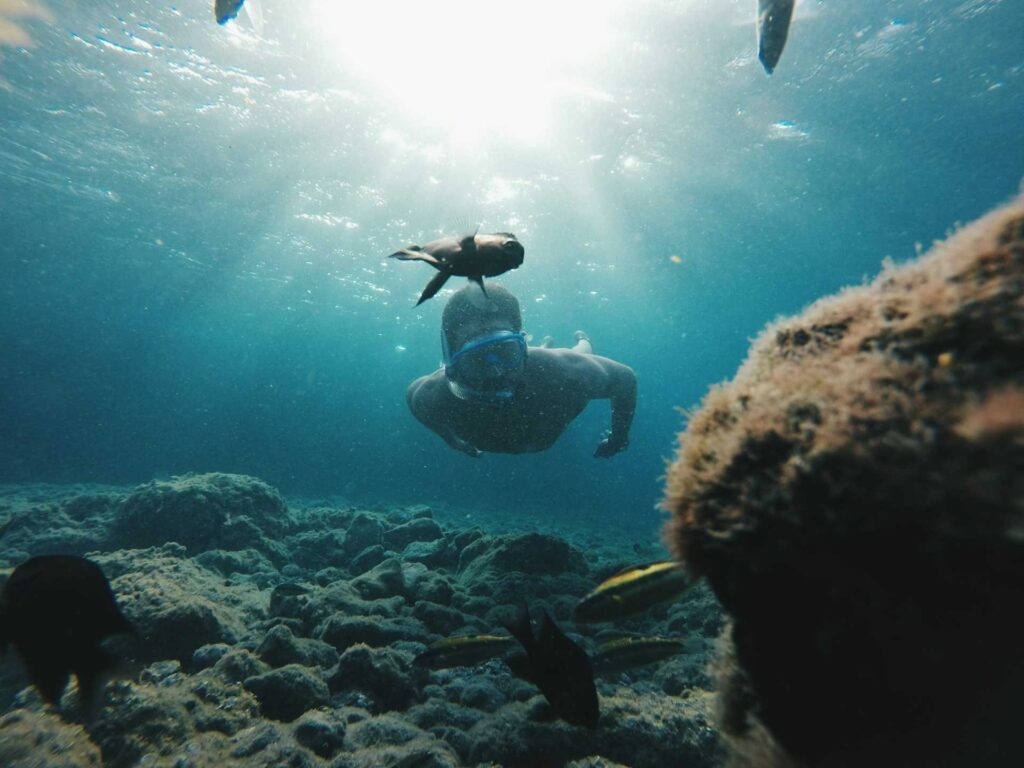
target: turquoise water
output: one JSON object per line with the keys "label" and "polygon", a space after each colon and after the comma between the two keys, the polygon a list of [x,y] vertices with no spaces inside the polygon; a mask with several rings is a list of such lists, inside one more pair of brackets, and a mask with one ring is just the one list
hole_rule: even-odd
{"label": "turquoise water", "polygon": [[[662,474],[684,420],[677,407],[695,405],[711,384],[732,376],[759,328],[823,295],[874,276],[885,257],[901,261],[1016,192],[1024,171],[1024,16],[1017,0],[804,1],[775,75],[767,77],[756,60],[753,0],[696,0],[571,4],[433,3],[429,14],[390,2],[372,17],[343,3],[261,1],[225,28],[214,24],[209,2],[49,2],[49,17],[20,20],[34,45],[0,45],[0,482],[135,482],[193,470],[255,474],[287,493],[487,508],[511,519],[611,520],[653,532]],[[593,403],[551,450],[540,454],[473,459],[454,452],[407,413],[404,387],[438,365],[441,297],[413,307],[432,270],[384,259],[395,248],[474,228],[513,231],[527,248],[524,266],[497,279],[521,298],[527,332],[570,346],[575,329],[588,331],[597,352],[633,366],[640,381],[630,450],[606,462],[591,457],[609,416],[606,402]]]}

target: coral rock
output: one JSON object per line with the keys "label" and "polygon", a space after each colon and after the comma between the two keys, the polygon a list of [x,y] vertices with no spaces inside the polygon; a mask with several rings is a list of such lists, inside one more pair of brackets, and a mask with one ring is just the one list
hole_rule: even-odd
{"label": "coral rock", "polygon": [[102,762],[99,748],[93,744],[81,726],[65,723],[55,715],[24,710],[17,710],[0,717],[0,764],[6,768],[101,768]]}
{"label": "coral rock", "polygon": [[341,692],[356,689],[371,695],[375,711],[406,709],[415,699],[418,692],[410,680],[409,670],[411,658],[387,648],[371,648],[365,645],[357,645],[348,649],[341,657],[337,668],[329,681],[331,692]]}
{"label": "coral rock", "polygon": [[383,534],[383,544],[390,550],[400,552],[413,542],[431,542],[443,538],[443,532],[440,526],[430,518],[416,518],[408,522],[390,529]]}
{"label": "coral rock", "polygon": [[173,658],[188,662],[199,647],[220,642],[233,644],[246,633],[246,621],[255,615],[254,605],[258,594],[253,588],[225,587],[221,576],[179,556],[184,553],[177,544],[147,550],[131,550],[95,557],[96,561],[111,578],[111,584],[120,605],[140,636],[143,655],[150,660]]}
{"label": "coral rock", "polygon": [[255,548],[280,561],[287,555],[285,549],[273,540],[284,535],[290,522],[286,502],[275,489],[255,478],[239,475],[213,473],[178,477],[168,481],[156,480],[140,486],[120,504],[112,527],[115,538],[134,546],[158,546],[172,540],[182,544],[192,553],[213,549],[236,549]]}
{"label": "coral rock", "polygon": [[743,740],[756,741],[766,729],[789,755],[814,766],[893,764],[952,766],[1024,764],[1024,744],[1018,737],[1020,702],[1024,697],[1024,644],[1015,628],[1024,589],[1024,197],[953,235],[915,263],[886,270],[872,283],[820,301],[795,318],[776,323],[759,337],[732,383],[713,389],[688,424],[668,480],[666,506],[674,517],[667,534],[684,563],[708,580],[733,622],[728,632],[736,656],[724,664],[724,726],[743,753]]}
{"label": "coral rock", "polygon": [[291,664],[258,676],[247,678],[243,684],[246,689],[254,694],[260,703],[261,711],[270,718],[287,722],[294,720],[306,711],[326,704],[329,696],[327,685],[318,675],[309,668],[296,664]]}
{"label": "coral rock", "polygon": [[338,654],[332,646],[323,642],[307,638],[298,638],[286,626],[278,625],[271,628],[265,636],[257,652],[262,660],[274,667],[281,667],[291,664],[300,664],[305,666],[330,667],[336,663]]}
{"label": "coral rock", "polygon": [[305,713],[295,722],[293,731],[295,739],[299,744],[309,749],[324,758],[330,758],[344,746],[347,722],[335,712],[310,711]]}
{"label": "coral rock", "polygon": [[501,537],[489,540],[478,540],[463,550],[460,560],[460,577],[463,582],[471,582],[495,573],[520,572],[530,574],[586,573],[588,568],[581,553],[565,541],[553,536],[537,533],[530,533],[522,535]]}

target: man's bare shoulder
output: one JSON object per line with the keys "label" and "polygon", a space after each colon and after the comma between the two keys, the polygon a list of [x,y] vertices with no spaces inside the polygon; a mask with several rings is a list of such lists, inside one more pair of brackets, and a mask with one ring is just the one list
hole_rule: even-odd
{"label": "man's bare shoulder", "polygon": [[439,369],[432,373],[417,378],[408,385],[406,393],[409,406],[415,411],[419,407],[430,407],[434,406],[448,395],[448,388],[443,370]]}
{"label": "man's bare shoulder", "polygon": [[531,366],[570,377],[588,374],[593,375],[602,373],[610,368],[626,367],[609,358],[594,354],[577,352],[569,348],[558,348],[530,347],[528,358]]}
{"label": "man's bare shoulder", "polygon": [[566,348],[530,348],[528,362],[531,377],[544,382],[547,389],[572,392],[587,399],[609,397],[621,386],[620,382],[627,382],[635,378],[632,369],[609,358],[594,354],[577,352]]}

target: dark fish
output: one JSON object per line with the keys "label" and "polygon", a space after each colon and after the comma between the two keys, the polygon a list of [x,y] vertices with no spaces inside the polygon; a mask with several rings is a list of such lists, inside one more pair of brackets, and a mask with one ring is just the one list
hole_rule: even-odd
{"label": "dark fish", "polygon": [[795,3],[795,0],[758,0],[758,57],[767,73],[772,74],[781,56],[787,40],[789,28]]}
{"label": "dark fish", "polygon": [[433,266],[440,272],[427,285],[420,296],[417,306],[436,294],[451,276],[464,276],[477,283],[483,288],[483,277],[493,277],[519,267],[524,260],[524,248],[514,235],[509,233],[467,235],[461,238],[447,237],[431,242],[424,246],[413,245],[390,254],[388,258],[397,258],[401,260],[421,260]]}
{"label": "dark fish", "polygon": [[615,639],[601,644],[597,649],[593,657],[594,671],[599,675],[615,673],[657,662],[683,652],[685,643],[681,640],[657,636],[628,636]]}
{"label": "dark fish", "polygon": [[278,613],[282,605],[287,599],[300,597],[309,593],[309,588],[301,584],[291,582],[287,582],[275,586],[270,595],[269,602],[269,608],[271,613]]}
{"label": "dark fish", "polygon": [[516,639],[510,636],[477,635],[448,637],[432,643],[426,650],[415,657],[413,664],[431,669],[441,669],[459,666],[471,666],[485,662],[503,655],[516,645]]}
{"label": "dark fish", "polygon": [[242,6],[245,0],[215,0],[214,8],[215,16],[217,23],[223,25],[228,21],[236,17]]}
{"label": "dark fish", "polygon": [[0,591],[0,653],[12,644],[24,663],[30,680],[47,703],[58,703],[72,672],[77,677],[80,699],[86,708],[91,707],[105,677],[118,666],[117,661],[103,643],[107,637],[124,633],[135,635],[134,629],[119,609],[107,579],[95,563],[78,556],[54,555],[33,557],[16,567]]}
{"label": "dark fish", "polygon": [[604,581],[577,604],[574,610],[574,620],[586,622],[607,621],[643,611],[660,602],[676,598],[687,591],[695,582],[682,565],[674,561],[660,561],[627,569]]}
{"label": "dark fish", "polygon": [[565,635],[544,610],[539,634],[535,636],[530,620],[528,608],[524,604],[519,607],[515,620],[506,627],[524,648],[526,661],[513,659],[510,667],[515,673],[536,685],[548,701],[554,714],[566,722],[590,728],[596,727],[599,717],[599,704],[590,659],[582,648]]}

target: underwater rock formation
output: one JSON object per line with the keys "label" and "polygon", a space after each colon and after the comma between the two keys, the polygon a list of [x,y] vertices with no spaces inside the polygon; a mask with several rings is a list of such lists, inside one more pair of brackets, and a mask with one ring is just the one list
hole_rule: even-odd
{"label": "underwater rock formation", "polygon": [[733,621],[725,633],[732,647],[722,665],[723,729],[732,740],[737,764],[879,765],[985,766],[1024,765],[1024,744],[1016,733],[1024,687],[1024,644],[1015,628],[1024,593],[1024,197],[956,233],[913,264],[885,270],[874,282],[819,301],[797,317],[776,322],[758,338],[733,382],[713,389],[690,420],[669,475],[665,506],[674,516],[666,531],[678,556],[711,585]]}
{"label": "underwater rock formation", "polygon": [[[591,732],[553,718],[547,701],[534,684],[518,678],[502,659],[430,670],[416,666],[415,659],[441,637],[499,632],[521,599],[567,623],[574,605],[604,574],[616,571],[636,555],[632,538],[568,528],[567,535],[507,532],[505,516],[466,529],[464,510],[433,510],[421,504],[360,509],[319,500],[311,507],[281,507],[277,492],[255,479],[229,475],[198,475],[132,487],[0,487],[0,512],[13,522],[0,539],[0,583],[41,541],[102,544],[89,554],[108,577],[118,603],[139,633],[123,669],[106,685],[94,720],[83,721],[80,696],[73,685],[52,710],[29,685],[14,653],[0,659],[0,766],[69,768],[200,767],[235,768],[340,768],[498,766],[555,767],[577,758],[582,764],[650,768],[683,760],[689,768],[720,766],[722,747],[710,723],[714,698],[705,669],[721,616],[710,590],[702,586],[683,601],[630,618],[620,627],[576,626],[573,639],[592,651],[612,629],[658,636],[675,630],[686,635],[685,652],[655,665],[639,667],[596,680],[602,703],[601,727]],[[145,529],[150,514],[158,533]]]}
{"label": "underwater rock formation", "polygon": [[260,615],[254,604],[257,593],[251,585],[228,588],[217,574],[183,557],[186,553],[182,546],[174,543],[144,550],[123,550],[117,553],[95,555],[95,560],[111,577],[111,584],[126,614],[136,628],[140,638],[142,656],[148,660],[168,659],[189,660],[196,649],[207,644],[221,642],[234,643],[245,635],[247,624]]}
{"label": "underwater rock formation", "polygon": [[170,541],[177,541],[193,553],[213,549],[233,550],[253,548],[284,562],[288,553],[275,541],[286,532],[290,521],[286,502],[276,490],[260,480],[248,476],[216,473],[175,477],[170,480],[155,480],[140,486],[121,503],[114,520],[113,533],[118,542],[130,542],[131,546],[159,546]]}
{"label": "underwater rock formation", "polygon": [[0,764],[8,768],[102,768],[102,762],[99,748],[89,740],[88,735],[80,725],[66,723],[54,714],[19,710],[0,717]]}

